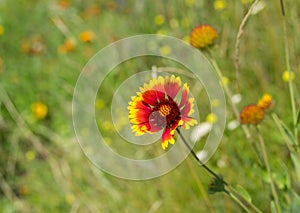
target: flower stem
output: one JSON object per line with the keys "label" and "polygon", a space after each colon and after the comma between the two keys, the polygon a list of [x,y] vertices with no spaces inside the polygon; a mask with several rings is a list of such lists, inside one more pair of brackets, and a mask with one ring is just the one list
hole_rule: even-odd
{"label": "flower stem", "polygon": [[247,200],[242,197],[244,196],[241,195],[232,187],[224,180],[223,180],[222,176],[218,175],[207,166],[201,161],[193,150],[192,148],[185,139],[178,128],[176,130],[182,140],[186,146],[192,154],[192,155],[198,163],[202,166],[211,174],[215,177],[216,183],[221,183],[222,185],[227,187],[227,189],[223,188],[222,191],[224,192],[231,198],[247,212],[251,212],[250,209],[257,213],[262,213],[256,206]]}
{"label": "flower stem", "polygon": [[[260,210],[253,204],[240,195],[239,192],[232,187],[230,186],[228,186],[229,190],[228,188],[228,193],[230,197],[236,201],[242,208],[248,212],[249,212],[248,206],[249,207],[254,211],[252,212],[261,213],[263,212]],[[243,206],[241,205],[242,203],[243,205]]]}
{"label": "flower stem", "polygon": [[[216,178],[219,180],[220,178],[220,176],[218,175],[207,166],[201,161],[193,150],[187,142],[181,133],[178,127],[176,130],[184,143],[187,147],[191,153],[192,155],[198,163],[202,166],[211,174]],[[223,179],[222,182],[226,185],[228,185]]]}
{"label": "flower stem", "polygon": [[290,59],[288,43],[288,35],[287,31],[286,20],[284,10],[284,6],[282,1],[281,0],[281,5],[283,17],[283,25],[284,41],[285,59],[286,63],[286,67],[289,75],[288,84],[289,91],[290,95],[290,99],[292,111],[293,122],[294,134],[296,151],[298,150],[299,146],[298,136],[297,121],[297,116],[295,98],[293,85],[292,80],[293,82],[292,75],[291,67],[290,63]]}
{"label": "flower stem", "polygon": [[268,156],[267,154],[265,145],[264,140],[260,131],[258,127],[256,125],[257,134],[258,132],[258,137],[261,147],[264,160],[265,165],[267,170],[268,175],[270,179],[271,192],[272,192],[274,199],[277,213],[281,213],[281,210],[278,197],[275,186],[271,171],[269,163]]}
{"label": "flower stem", "polygon": [[[235,104],[232,100],[232,94],[228,86],[224,83],[223,82],[224,77],[216,61],[211,57],[210,56],[210,52],[207,52],[210,60],[212,64],[215,69],[220,80],[224,89],[225,93],[232,108],[234,114],[237,120],[239,120],[239,112]],[[257,148],[253,142],[253,138],[247,126],[243,125],[241,125],[241,127],[246,137],[246,138],[250,143],[256,155],[260,165],[262,164],[262,160],[257,149]]]}

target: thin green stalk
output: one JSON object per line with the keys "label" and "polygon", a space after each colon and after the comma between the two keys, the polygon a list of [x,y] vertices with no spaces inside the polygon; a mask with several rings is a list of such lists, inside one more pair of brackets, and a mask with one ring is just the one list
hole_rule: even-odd
{"label": "thin green stalk", "polygon": [[[208,167],[201,161],[193,150],[187,142],[181,133],[178,127],[176,130],[179,135],[184,143],[187,147],[193,156],[201,166],[202,166],[211,174],[215,177],[215,178],[220,179],[220,176],[218,175]],[[227,184],[226,182],[222,180],[222,181],[226,186]]]}
{"label": "thin green stalk", "polygon": [[243,204],[244,203],[240,201],[233,193],[229,192],[227,194],[238,204],[241,208],[247,212],[250,212],[248,208]]}
{"label": "thin green stalk", "polygon": [[260,131],[258,127],[256,125],[256,129],[257,131],[258,137],[261,147],[264,161],[270,181],[271,191],[274,198],[275,204],[276,209],[277,213],[281,213],[281,210],[278,197],[275,186],[271,171],[271,169],[269,163],[268,157],[265,145],[264,140]]}
{"label": "thin green stalk", "polygon": [[238,198],[240,202],[245,203],[246,206],[250,207],[253,211],[254,212],[258,213],[262,213],[263,212],[259,209],[253,204],[240,195],[239,192],[232,187],[230,186],[228,186],[228,192],[235,196],[236,198],[236,195],[241,198]]}
{"label": "thin green stalk", "polygon": [[[216,61],[211,57],[209,57],[209,59],[211,62],[216,71],[219,78],[222,84],[231,106],[234,114],[237,120],[239,120],[239,112],[235,104],[232,100],[232,94],[228,86],[225,84],[223,82],[224,77]],[[253,140],[252,136],[248,127],[244,125],[241,125],[243,131],[245,135],[247,140],[249,141],[256,155],[260,165],[262,165],[262,160],[257,149],[257,148],[254,143]],[[208,55],[210,55],[210,52],[208,52]]]}
{"label": "thin green stalk", "polygon": [[217,181],[228,188],[228,190],[227,191],[224,187],[222,191],[226,193],[228,195],[247,212],[251,212],[249,208],[247,207],[250,207],[254,212],[258,213],[262,213],[255,205],[245,199],[242,199],[241,201],[242,196],[235,190],[224,180],[223,180],[222,176],[218,175],[207,166],[201,161],[193,150],[187,142],[181,133],[179,129],[178,127],[176,130],[182,140],[191,153],[192,155],[198,163],[202,166],[211,174],[217,179]]}
{"label": "thin green stalk", "polygon": [[296,150],[298,150],[299,144],[298,138],[297,119],[297,115],[295,99],[293,83],[292,82],[293,80],[291,76],[292,76],[292,74],[290,62],[289,48],[288,43],[288,36],[287,31],[286,20],[284,11],[283,2],[281,2],[282,12],[283,16],[283,24],[284,42],[285,56],[286,66],[289,76],[288,85],[289,89],[291,106],[292,110],[293,124],[294,134],[296,145]]}

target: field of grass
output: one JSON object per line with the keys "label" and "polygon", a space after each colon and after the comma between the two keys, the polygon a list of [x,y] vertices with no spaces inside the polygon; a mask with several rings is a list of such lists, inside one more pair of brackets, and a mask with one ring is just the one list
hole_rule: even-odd
{"label": "field of grass", "polygon": [[[300,1],[226,0],[203,1],[197,0],[136,1],[132,0],[42,0],[18,1],[0,0],[0,212],[150,212],[289,212],[298,212],[300,207],[300,83],[300,21]],[[163,176],[148,180],[133,181],[119,178],[105,172],[94,166],[85,155],[79,144],[74,130],[72,116],[72,101],[76,82],[83,68],[98,51],[114,42],[127,37],[143,34],[163,34],[189,42],[189,35],[194,28],[202,24],[209,24],[217,30],[218,36],[213,45],[203,51],[214,68],[219,70],[220,81],[227,101],[225,130],[219,147],[206,165],[225,179],[228,184],[225,192],[207,193],[215,190],[212,180],[213,176],[197,163],[190,154],[179,166]],[[114,94],[126,79],[135,74],[156,67],[160,70],[177,69],[175,73],[191,86],[201,123],[206,121],[210,123],[219,122],[209,116],[211,106],[206,92],[192,75],[185,75],[183,65],[165,58],[150,56],[144,56],[125,61],[113,69],[105,79],[98,92],[95,106],[96,122],[108,146],[125,156],[140,159],[146,159],[164,154],[159,141],[148,146],[138,146],[127,143],[116,131],[111,114],[111,106]],[[256,103],[265,94],[272,95],[272,104],[261,123],[257,125],[240,125],[238,114],[245,106]],[[127,107],[116,114],[120,128],[129,124]],[[194,152],[201,150],[206,139],[206,135],[195,144]],[[137,83],[135,92],[133,87],[127,93],[133,96],[142,85]],[[163,51],[167,54],[169,50],[167,45]],[[130,95],[123,100],[130,100]]]}

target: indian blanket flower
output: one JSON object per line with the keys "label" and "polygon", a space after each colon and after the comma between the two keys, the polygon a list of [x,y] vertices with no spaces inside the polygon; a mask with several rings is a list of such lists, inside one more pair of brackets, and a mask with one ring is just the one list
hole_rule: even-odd
{"label": "indian blanket flower", "polygon": [[140,89],[136,96],[131,97],[132,101],[129,102],[128,111],[129,109],[129,118],[132,125],[131,129],[137,136],[142,135],[145,133],[154,133],[163,130],[162,137],[162,148],[166,149],[169,143],[174,145],[175,141],[174,136],[175,130],[179,127],[187,129],[198,122],[190,116],[194,112],[193,108],[194,104],[194,98],[189,97],[189,87],[187,83],[184,83],[181,92],[181,98],[180,102],[176,100],[182,85],[180,77],[176,77],[173,75],[164,77],[160,76],[157,78],[150,80],[149,84],[145,83]]}
{"label": "indian blanket flower", "polygon": [[243,109],[240,114],[240,118],[241,124],[251,124],[256,125],[263,121],[265,114],[264,110],[255,104],[251,104],[243,108]]}
{"label": "indian blanket flower", "polygon": [[207,47],[213,45],[215,40],[218,36],[218,31],[217,33],[216,29],[209,25],[205,24],[201,25],[197,26],[199,27],[194,28],[190,34],[190,43],[193,47],[202,49]]}
{"label": "indian blanket flower", "polygon": [[241,112],[240,113],[240,120],[241,124],[251,124],[256,125],[263,121],[263,120],[265,116],[265,110],[271,107],[272,103],[272,96],[269,94],[264,94],[260,100],[256,103],[258,104],[251,104],[243,108]]}

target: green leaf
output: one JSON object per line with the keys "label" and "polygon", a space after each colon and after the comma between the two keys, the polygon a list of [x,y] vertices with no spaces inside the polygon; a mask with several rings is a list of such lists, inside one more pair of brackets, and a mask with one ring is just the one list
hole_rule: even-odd
{"label": "green leaf", "polygon": [[236,190],[239,194],[240,195],[246,200],[251,203],[251,199],[252,200],[250,195],[247,190],[242,187],[243,186],[237,185],[235,188]]}
{"label": "green leaf", "polygon": [[291,203],[289,212],[294,213],[298,213],[300,208],[300,199],[299,195],[294,192],[294,198],[293,198]]}
{"label": "green leaf", "polygon": [[300,182],[300,160],[298,155],[294,153],[291,153],[291,158],[295,167],[295,171],[299,182]]}
{"label": "green leaf", "polygon": [[289,140],[292,145],[295,145],[296,143],[293,135],[291,131],[286,125],[283,121],[280,121],[280,123],[283,129],[285,134]]}

